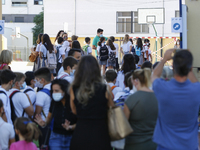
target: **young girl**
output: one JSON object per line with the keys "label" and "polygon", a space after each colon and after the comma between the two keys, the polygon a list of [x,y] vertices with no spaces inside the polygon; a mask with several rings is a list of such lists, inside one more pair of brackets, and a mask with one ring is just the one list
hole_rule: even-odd
{"label": "young girl", "polygon": [[106,44],[109,52],[109,59],[107,61],[107,65],[108,69],[114,69],[116,66],[116,58],[115,60],[116,56],[116,49],[111,39],[108,39]]}
{"label": "young girl", "polygon": [[132,44],[129,40],[129,36],[127,33],[124,38],[123,44],[121,45],[121,49],[120,50],[123,55],[125,55],[131,53],[132,49]]}
{"label": "young girl", "polygon": [[152,62],[152,57],[150,47],[150,43],[148,43],[148,55],[147,60],[151,62]]}
{"label": "young girl", "polygon": [[4,50],[1,52],[0,59],[0,70],[8,69],[12,70],[11,69],[9,65],[11,63],[12,59],[12,55],[13,55],[12,51],[8,50]]}
{"label": "young girl", "polygon": [[109,52],[107,46],[105,44],[105,37],[101,37],[99,42],[98,43],[97,50],[99,57],[99,61],[100,67],[101,69],[103,65],[103,75],[105,75],[105,70],[107,63],[108,57],[109,59],[108,54]]}
{"label": "young girl", "polygon": [[12,144],[11,145],[10,150],[37,150],[37,146],[31,141],[36,140],[38,140],[40,133],[40,132],[35,123],[31,122],[30,119],[23,117],[19,117],[21,118],[17,118],[14,125],[15,127],[15,131],[16,133],[19,137],[19,141]]}
{"label": "young girl", "polygon": [[138,66],[140,67],[143,63],[144,62],[143,53],[142,54],[143,47],[142,40],[143,39],[139,38],[138,37],[135,49],[136,54],[139,58]]}

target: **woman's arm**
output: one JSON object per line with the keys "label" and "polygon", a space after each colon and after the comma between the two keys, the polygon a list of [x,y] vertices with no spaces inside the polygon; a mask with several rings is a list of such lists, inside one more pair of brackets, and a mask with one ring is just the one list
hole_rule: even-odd
{"label": "woman's arm", "polygon": [[108,107],[114,107],[115,105],[113,101],[113,97],[111,88],[108,84],[107,86],[107,90],[105,96],[108,100]]}
{"label": "woman's arm", "polygon": [[120,49],[120,51],[124,56],[124,53],[122,49],[122,46]]}
{"label": "woman's arm", "polygon": [[132,45],[130,45],[130,48],[129,53],[131,53],[132,49]]}
{"label": "woman's arm", "polygon": [[71,86],[70,91],[70,103],[71,109],[74,114],[77,114],[76,109],[76,107],[74,103],[75,95],[74,97],[74,92]]}
{"label": "woman's arm", "polygon": [[52,115],[53,114],[49,112],[47,117],[46,117],[45,121],[43,120],[40,114],[38,114],[36,115],[34,120],[36,123],[42,127],[44,127],[48,124],[50,123]]}

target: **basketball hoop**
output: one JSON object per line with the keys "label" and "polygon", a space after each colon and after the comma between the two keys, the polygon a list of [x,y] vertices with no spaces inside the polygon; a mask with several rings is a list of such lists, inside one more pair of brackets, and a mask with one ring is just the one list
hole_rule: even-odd
{"label": "basketball hoop", "polygon": [[150,26],[155,24],[155,21],[148,21],[147,24],[149,28]]}

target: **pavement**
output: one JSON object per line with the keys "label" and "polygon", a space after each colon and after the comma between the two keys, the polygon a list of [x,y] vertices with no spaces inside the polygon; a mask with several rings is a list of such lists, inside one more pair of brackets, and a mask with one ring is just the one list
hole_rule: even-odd
{"label": "pavement", "polygon": [[10,66],[12,71],[15,72],[20,72],[25,73],[27,71],[33,71],[33,67],[34,63],[30,62],[22,61],[12,61],[10,65],[8,66]]}

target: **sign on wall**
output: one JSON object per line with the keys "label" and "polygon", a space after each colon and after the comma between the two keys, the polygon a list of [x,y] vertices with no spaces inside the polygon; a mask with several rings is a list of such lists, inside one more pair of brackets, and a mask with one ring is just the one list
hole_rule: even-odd
{"label": "sign on wall", "polygon": [[4,20],[0,20],[0,34],[4,34],[4,25],[5,21]]}
{"label": "sign on wall", "polygon": [[172,18],[171,21],[172,28],[171,26],[172,30],[172,32],[175,33],[181,33],[182,31],[182,27],[183,29],[182,24],[182,17],[175,17],[177,18]]}

